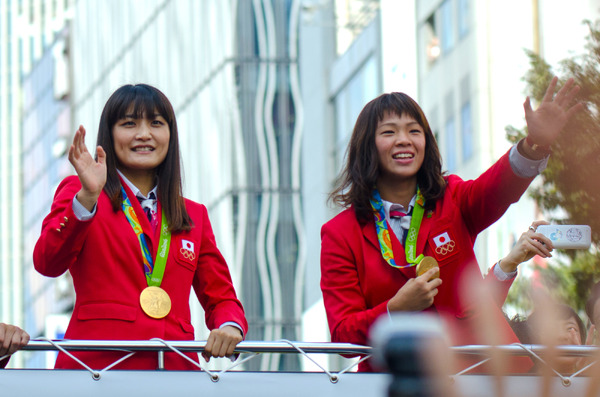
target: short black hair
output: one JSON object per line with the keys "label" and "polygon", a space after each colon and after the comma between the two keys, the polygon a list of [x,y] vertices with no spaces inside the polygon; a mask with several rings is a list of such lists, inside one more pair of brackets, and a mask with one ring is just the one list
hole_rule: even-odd
{"label": "short black hair", "polygon": [[587,331],[580,316],[577,313],[571,306],[561,303],[557,303],[546,308],[548,311],[544,310],[539,310],[537,309],[529,315],[528,320],[531,334],[530,336],[533,343],[541,343],[538,339],[539,334],[532,329],[532,324],[535,328],[536,319],[535,318],[545,315],[549,311],[553,310],[555,311],[559,319],[563,320],[567,320],[571,318],[574,318],[579,328],[579,332],[581,339],[581,343],[584,344],[586,340]]}

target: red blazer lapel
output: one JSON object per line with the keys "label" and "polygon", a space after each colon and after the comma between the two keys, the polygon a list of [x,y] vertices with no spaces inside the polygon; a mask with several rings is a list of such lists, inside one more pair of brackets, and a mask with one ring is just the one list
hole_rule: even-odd
{"label": "red blazer lapel", "polygon": [[368,241],[379,251],[380,251],[380,247],[377,235],[375,224],[374,222],[367,222],[362,225],[362,231],[365,238]]}

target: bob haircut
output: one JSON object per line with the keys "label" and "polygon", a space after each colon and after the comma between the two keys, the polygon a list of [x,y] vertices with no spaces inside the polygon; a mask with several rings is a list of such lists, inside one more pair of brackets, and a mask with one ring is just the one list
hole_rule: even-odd
{"label": "bob haircut", "polygon": [[378,124],[387,112],[401,116],[406,115],[415,119],[424,130],[426,141],[424,160],[422,165],[417,173],[417,183],[426,201],[426,208],[432,208],[436,200],[442,197],[445,190],[446,183],[441,170],[442,165],[441,158],[437,144],[428,122],[420,106],[408,95],[398,92],[393,92],[380,95],[365,105],[358,117],[350,140],[346,155],[347,159],[345,166],[337,179],[334,191],[329,195],[329,200],[344,207],[354,206],[358,221],[367,221],[372,219],[372,210],[370,202],[380,172],[378,155],[375,143],[375,132]]}
{"label": "bob haircut", "polygon": [[165,159],[156,169],[156,175],[158,187],[157,192],[170,229],[173,232],[190,230],[192,225],[191,220],[187,212],[182,194],[182,184],[180,158],[177,125],[173,108],[167,97],[157,88],[144,84],[125,85],[117,89],[109,98],[102,112],[100,120],[97,141],[97,145],[102,146],[106,153],[107,179],[104,190],[110,198],[114,212],[121,210],[122,197],[121,184],[117,170],[118,162],[114,147],[113,128],[118,121],[127,115],[131,115],[138,120],[158,112],[167,122],[170,130],[169,146]]}

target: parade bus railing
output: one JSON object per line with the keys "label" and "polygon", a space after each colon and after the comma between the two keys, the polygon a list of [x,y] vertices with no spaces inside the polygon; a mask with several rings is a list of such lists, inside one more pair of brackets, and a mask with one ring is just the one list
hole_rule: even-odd
{"label": "parade bus railing", "polygon": [[[235,350],[241,357],[226,368],[218,371],[208,369],[196,363],[202,371],[174,371],[164,370],[150,371],[118,370],[110,368],[139,351],[154,351],[158,356],[159,366],[164,366],[163,353],[172,351],[181,355],[185,352],[203,352],[205,341],[165,341],[156,339],[151,341],[33,340],[22,350],[29,351],[62,351],[69,355],[71,351],[122,351],[130,353],[122,359],[101,370],[94,370],[81,363],[83,370],[17,369],[0,370],[0,395],[13,397],[39,395],[64,397],[73,395],[98,396],[149,396],[168,393],[179,396],[290,396],[387,396],[392,375],[385,373],[363,373],[351,372],[357,362],[340,371],[328,371],[310,356],[317,354],[362,355],[364,360],[376,352],[371,347],[341,343],[325,343],[281,341],[274,342],[242,341]],[[455,355],[480,357],[480,362],[450,376],[450,385],[456,397],[484,396],[600,396],[600,371],[595,368],[595,359],[600,356],[600,348],[592,346],[558,346],[551,349],[553,354],[587,358],[585,367],[576,373],[566,376],[551,369],[551,365],[543,360],[550,348],[538,345],[515,345],[497,346],[459,346],[450,348]],[[499,351],[505,356],[528,356],[552,370],[543,372],[551,376],[533,374],[497,375],[475,374],[471,371],[497,355]],[[260,354],[302,354],[322,370],[314,372],[248,371],[239,369],[247,362]]]}

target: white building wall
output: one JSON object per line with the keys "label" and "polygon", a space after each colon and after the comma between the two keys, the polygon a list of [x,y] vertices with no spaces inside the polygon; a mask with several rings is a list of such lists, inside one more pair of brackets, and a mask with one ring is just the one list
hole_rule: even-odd
{"label": "white building wall", "polygon": [[[71,0],[5,0],[0,3],[0,300],[0,321],[13,323],[25,328],[26,318],[27,290],[24,285],[31,254],[27,237],[30,230],[24,228],[23,221],[23,177],[24,171],[22,161],[23,151],[27,149],[22,144],[21,120],[24,108],[22,86],[23,78],[39,60],[44,51],[52,44],[68,19]],[[23,362],[23,355],[11,361],[11,365],[20,366]],[[38,330],[26,329],[35,337]]]}
{"label": "white building wall", "polygon": [[[475,178],[511,147],[506,138],[505,126],[512,125],[519,128],[525,125],[523,103],[527,94],[523,77],[529,68],[529,60],[524,49],[535,50],[537,33],[541,39],[540,53],[554,66],[559,60],[582,49],[585,33],[581,20],[599,15],[596,2],[584,0],[573,1],[568,7],[558,7],[554,1],[517,1],[430,0],[417,3],[417,28],[420,33],[419,78],[420,102],[439,136],[438,142],[444,161],[444,169],[448,169],[448,160],[453,156],[457,159],[454,167],[448,170],[466,179]],[[539,210],[526,193],[518,203],[512,206],[502,218],[479,236],[475,247],[478,260],[483,272],[506,254],[531,221],[539,217]],[[442,9],[445,5],[451,9],[454,43],[450,50],[442,53],[438,59],[429,66],[426,60],[422,29],[430,15],[435,15],[439,35],[444,33]],[[471,100],[475,155],[466,161],[461,158],[460,107],[463,95],[461,83],[466,77],[469,82],[468,96]],[[462,38],[458,32],[460,3],[468,4],[468,33]],[[456,129],[453,136],[449,136],[445,123],[453,116]],[[537,7],[539,11],[540,32],[535,32],[534,19]],[[449,96],[453,102],[448,106]]]}
{"label": "white building wall", "polygon": [[[442,48],[441,55],[433,62],[429,63],[424,55],[423,40],[420,47],[419,83],[420,103],[429,117],[434,130],[438,135],[438,142],[444,162],[443,169],[467,179],[476,178],[511,146],[506,140],[505,126],[509,124],[520,125],[524,87],[521,78],[527,69],[527,58],[522,49],[532,46],[531,11],[524,3],[515,0],[513,5],[505,2],[468,1],[467,34],[461,37],[458,28],[459,0],[430,1],[423,7],[417,6],[417,24],[421,34],[428,18],[434,17],[441,45],[443,48],[443,34],[451,32],[453,44],[447,52]],[[475,248],[479,264],[484,272],[512,247],[510,236],[523,231],[523,223],[528,224],[535,216],[532,200],[525,198],[510,209],[503,218],[479,235]],[[470,102],[473,131],[473,155],[467,159],[463,154],[461,107],[467,97]],[[450,9],[451,30],[444,27],[443,6]],[[454,130],[448,130],[448,120],[454,120]],[[513,11],[519,2],[519,14]],[[511,28],[506,30],[509,19]]]}

